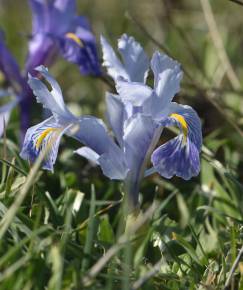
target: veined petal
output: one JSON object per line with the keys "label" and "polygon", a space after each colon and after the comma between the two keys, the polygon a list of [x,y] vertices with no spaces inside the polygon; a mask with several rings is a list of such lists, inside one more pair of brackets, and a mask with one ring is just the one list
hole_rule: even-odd
{"label": "veined petal", "polygon": [[180,67],[180,64],[166,55],[158,52],[155,52],[152,58],[151,63],[151,67],[153,71],[154,75],[154,88],[157,95],[162,99],[161,107],[165,107],[173,98],[175,94],[179,92],[180,88],[180,82],[182,78],[183,74]]}
{"label": "veined petal", "polygon": [[130,78],[130,81],[135,82],[145,82],[147,77],[149,66],[149,59],[148,57],[139,43],[132,37],[130,37],[125,34],[123,34],[121,38],[118,41],[118,48],[122,56],[122,57],[124,64],[125,69]]}
{"label": "veined petal", "polygon": [[172,126],[177,125],[181,131],[179,135],[156,149],[151,156],[151,160],[157,172],[161,175],[167,178],[170,178],[175,175],[187,180],[194,176],[198,176],[200,169],[200,163],[199,154],[201,150],[202,142],[201,122],[197,114],[191,107],[179,105],[175,103],[172,103],[171,108],[172,112],[169,117],[161,121],[162,126]]}
{"label": "veined petal", "polygon": [[33,92],[36,97],[37,101],[41,103],[43,107],[48,109],[56,116],[60,116],[64,118],[70,118],[70,119],[74,118],[74,117],[65,105],[60,87],[59,86],[55,79],[49,74],[47,69],[43,66],[41,66],[35,69],[44,77],[44,78],[49,84],[51,87],[51,91],[49,91],[47,87],[40,79],[33,77],[29,75],[29,79],[28,82]]}
{"label": "veined petal", "polygon": [[53,171],[53,166],[56,160],[59,146],[61,138],[65,132],[69,129],[69,126],[62,127],[55,121],[54,117],[50,117],[50,118],[28,129],[26,134],[24,142],[20,156],[24,159],[29,161],[33,163],[43,151],[46,154],[41,168]]}
{"label": "veined petal", "polygon": [[124,67],[119,59],[116,55],[113,49],[108,42],[102,35],[100,39],[102,48],[103,56],[103,64],[107,69],[108,74],[116,81],[118,78],[122,78],[126,80],[129,80],[129,76]]}
{"label": "veined petal", "polygon": [[120,96],[123,101],[128,101],[132,103],[132,105],[137,106],[142,106],[147,99],[151,98],[153,94],[153,90],[149,87],[142,83],[123,81],[125,80],[119,79],[121,80],[117,80],[116,85],[117,92],[118,92]]}

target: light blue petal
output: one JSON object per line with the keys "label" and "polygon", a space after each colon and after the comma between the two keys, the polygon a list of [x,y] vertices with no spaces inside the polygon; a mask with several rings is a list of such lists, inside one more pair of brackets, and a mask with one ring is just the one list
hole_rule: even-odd
{"label": "light blue petal", "polygon": [[113,180],[124,180],[127,176],[129,170],[126,163],[124,156],[120,150],[118,151],[114,150],[116,151],[108,151],[108,152],[101,155],[99,159],[99,163],[101,167],[103,174],[109,178]]}
{"label": "light blue petal", "polygon": [[99,119],[91,116],[82,116],[81,118],[80,116],[75,129],[75,126],[67,132],[67,134],[75,138],[85,145],[93,150],[98,154],[100,155],[107,151],[108,150],[110,145],[113,144],[113,141],[109,135],[105,126],[105,125],[102,120]]}
{"label": "light blue petal", "polygon": [[107,116],[108,121],[111,128],[114,133],[116,138],[120,145],[121,147],[123,144],[123,126],[124,122],[127,117],[125,106],[119,98],[119,96],[111,94],[112,93],[107,93],[106,96]]}
{"label": "light blue petal", "polygon": [[162,108],[166,106],[173,98],[175,94],[179,92],[180,88],[180,82],[182,78],[183,74],[180,67],[180,64],[166,55],[158,52],[154,52],[151,62],[151,67],[153,71],[154,75],[154,87],[156,94],[160,97],[162,101],[161,106]]}
{"label": "light blue petal", "polygon": [[123,78],[127,80],[129,80],[129,76],[125,70],[124,66],[122,64],[116,55],[113,49],[107,41],[102,35],[100,39],[102,48],[103,56],[103,64],[107,69],[108,74],[116,81],[117,79],[122,77]]}
{"label": "light blue petal", "polygon": [[56,160],[59,146],[61,138],[66,131],[68,130],[69,126],[63,127],[58,124],[54,118],[55,117],[50,117],[50,118],[28,129],[25,137],[24,142],[20,156],[24,159],[30,161],[32,164],[37,159],[41,152],[45,152],[46,149],[46,155],[41,168],[53,171],[53,166]]}
{"label": "light blue petal", "polygon": [[[123,180],[126,178],[128,171],[123,154],[120,150],[115,150],[113,151],[111,147],[107,152],[100,155],[99,155],[93,150],[88,147],[82,147],[77,150],[74,152],[81,156],[87,159],[93,163],[100,166],[102,170],[103,174],[112,180]],[[113,149],[115,148],[114,146]]]}
{"label": "light blue petal", "polygon": [[195,145],[188,140],[186,146],[183,142],[183,136],[179,134],[179,136],[169,141],[155,150],[152,155],[151,159],[154,167],[159,174],[166,178],[170,178],[174,176],[180,177],[186,180],[188,180],[194,176],[198,175],[200,171],[200,164],[199,153]]}
{"label": "light blue petal", "polygon": [[111,138],[108,133],[104,124],[102,121],[96,118],[88,116],[80,117],[78,124],[78,130],[73,134],[70,129],[67,134],[77,139],[81,142],[87,146],[77,150],[76,153],[100,165],[102,170],[105,175],[111,179],[124,179],[127,173],[127,167],[124,156],[123,152]]}
{"label": "light blue petal", "polygon": [[54,78],[49,74],[47,69],[43,66],[39,66],[39,67],[35,69],[40,73],[43,78],[47,81],[51,88],[51,92],[48,88],[44,82],[38,78],[33,77],[29,75],[29,78],[28,83],[33,91],[34,95],[36,96],[37,102],[40,102],[43,106],[43,107],[48,109],[56,116],[61,116],[64,118],[69,119],[73,119],[74,117],[67,108],[64,102],[61,90],[58,84]]}
{"label": "light blue petal", "polygon": [[100,156],[100,155],[95,152],[95,151],[88,147],[85,146],[80,148],[73,152],[87,159],[93,163],[97,165],[99,165],[99,161],[98,160]]}
{"label": "light blue petal", "polygon": [[139,43],[135,41],[134,37],[130,37],[125,34],[123,34],[121,38],[118,41],[118,48],[122,56],[122,57],[124,64],[125,69],[130,78],[130,81],[135,82],[145,82],[147,77],[149,66],[149,59],[148,57]]}
{"label": "light blue petal", "polygon": [[[167,178],[171,178],[175,175],[187,180],[194,176],[198,175],[200,171],[200,163],[199,154],[201,150],[202,142],[201,122],[197,114],[191,107],[179,105],[175,103],[172,103],[171,108],[171,113],[176,114],[184,118],[183,122],[179,119],[174,116],[169,117],[161,121],[162,126],[174,126],[176,125],[180,128],[181,132],[177,137],[164,144],[156,149],[151,156],[151,160],[157,172],[161,175]],[[186,130],[183,124],[185,120],[187,126]]]}
{"label": "light blue petal", "polygon": [[147,99],[151,98],[153,94],[153,90],[149,87],[143,84],[144,83],[131,82],[120,80],[119,79],[116,83],[116,87],[117,91],[119,94],[121,99],[125,102],[129,101],[130,102],[135,106],[142,106]]}
{"label": "light blue petal", "polygon": [[160,120],[165,117],[169,115],[168,114],[170,111],[169,104],[163,105],[163,102],[160,97],[158,97],[154,92],[153,95],[149,98],[146,99],[143,104],[143,113],[151,116],[156,120]]}
{"label": "light blue petal", "polygon": [[125,154],[127,162],[129,168],[129,172],[126,184],[128,193],[132,200],[130,201],[136,204],[138,199],[139,184],[144,175],[145,169],[152,150],[156,144],[160,135],[160,130],[159,126],[151,117],[140,114],[135,114],[127,123],[124,133],[124,144]]}

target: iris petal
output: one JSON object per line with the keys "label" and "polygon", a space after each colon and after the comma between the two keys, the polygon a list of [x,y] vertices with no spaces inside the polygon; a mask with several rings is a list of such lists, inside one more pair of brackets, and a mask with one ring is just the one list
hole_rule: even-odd
{"label": "iris petal", "polygon": [[130,37],[125,34],[123,34],[121,38],[118,41],[118,48],[122,56],[122,57],[124,64],[125,69],[130,77],[130,81],[137,82],[141,82],[141,83],[145,82],[147,77],[149,66],[149,59],[142,47],[133,37]]}
{"label": "iris petal", "polygon": [[33,21],[32,38],[29,43],[29,52],[26,63],[26,71],[32,73],[35,67],[42,64],[45,65],[50,65],[57,55],[59,50],[64,58],[69,61],[78,65],[81,73],[85,75],[90,74],[97,76],[100,75],[100,67],[97,54],[95,38],[85,17],[80,16],[76,16],[75,9],[76,5],[75,0],[58,0],[52,1],[34,0],[30,0],[33,16]]}
{"label": "iris petal", "polygon": [[199,155],[202,144],[202,137],[200,120],[196,113],[191,107],[179,105],[173,102],[170,108],[175,110],[169,117],[161,121],[162,126],[172,126],[177,125],[181,131],[177,137],[164,144],[156,149],[151,156],[151,160],[157,172],[161,175],[167,178],[170,178],[175,175],[187,180],[194,176],[198,176],[200,169],[200,162]]}
{"label": "iris petal", "polygon": [[180,82],[182,78],[183,74],[180,67],[180,64],[166,55],[158,52],[155,52],[152,58],[151,63],[151,67],[154,73],[154,88],[156,92],[157,96],[158,96],[162,99],[161,108],[162,108],[168,105],[168,103],[172,100],[176,93],[178,93],[180,89]]}
{"label": "iris petal", "polygon": [[37,101],[41,103],[44,107],[45,108],[49,109],[55,116],[61,116],[64,118],[73,118],[72,114],[69,112],[65,105],[60,87],[59,86],[55,79],[49,74],[47,69],[43,66],[41,66],[35,69],[45,78],[45,79],[49,84],[51,87],[51,91],[49,91],[47,87],[40,79],[30,76],[29,75],[29,80],[28,82],[33,92],[37,99]]}
{"label": "iris petal", "polygon": [[137,201],[140,181],[144,174],[148,159],[151,153],[151,151],[157,143],[157,136],[160,137],[160,132],[157,132],[157,128],[159,131],[158,125],[151,117],[140,114],[136,114],[129,119],[126,123],[124,134],[124,149],[127,162],[129,169],[129,174],[127,180],[127,190],[134,200],[132,202],[136,203]]}
{"label": "iris petal", "polygon": [[80,16],[74,18],[73,24],[69,27],[70,31],[66,32],[60,39],[60,47],[63,57],[69,61],[78,65],[80,69],[81,73],[85,75],[90,74],[97,76],[101,74],[100,67],[96,47],[96,41],[94,36],[85,17]]}
{"label": "iris petal", "polygon": [[69,126],[63,127],[57,124],[54,118],[50,116],[50,118],[28,129],[25,138],[22,150],[20,154],[22,158],[31,162],[34,162],[43,151],[46,154],[41,168],[53,171],[53,166],[56,160],[59,146],[61,138],[66,131],[68,130]]}
{"label": "iris petal", "polygon": [[106,39],[105,39],[102,35],[100,39],[102,48],[103,56],[103,64],[107,69],[108,74],[116,81],[117,79],[121,77],[126,80],[129,80],[129,76],[125,70],[125,69],[118,57],[116,55],[113,49]]}
{"label": "iris petal", "polygon": [[120,101],[119,96],[111,94],[112,93],[107,93],[106,96],[107,116],[108,121],[114,133],[116,138],[120,145],[121,147],[123,144],[123,127],[124,121],[126,118],[127,113],[126,115],[125,105]]}
{"label": "iris petal", "polygon": [[122,80],[118,80],[116,83],[116,88],[122,100],[131,102],[134,106],[142,106],[146,100],[147,100],[152,97],[153,94],[153,90],[149,87],[142,83],[133,82],[129,82]]}
{"label": "iris petal", "polygon": [[130,37],[125,34],[118,40],[118,48],[120,52],[122,57],[123,63],[119,59],[113,49],[107,41],[102,35],[101,38],[101,42],[103,54],[103,65],[106,66],[109,75],[116,81],[121,78],[126,81],[139,82],[145,82],[147,75],[149,67],[149,62],[148,58],[143,49],[139,43],[135,41],[133,37]]}
{"label": "iris petal", "polygon": [[111,179],[124,179],[127,173],[127,167],[123,152],[118,146],[111,138],[108,133],[102,121],[96,118],[88,116],[84,116],[79,119],[78,127],[78,131],[72,136],[74,137],[87,146],[88,147],[83,147],[77,150],[76,153],[86,158],[100,166],[104,174]]}

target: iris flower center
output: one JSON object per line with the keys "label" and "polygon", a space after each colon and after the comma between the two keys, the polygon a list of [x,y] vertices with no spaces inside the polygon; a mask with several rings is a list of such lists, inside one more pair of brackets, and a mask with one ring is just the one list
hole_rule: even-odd
{"label": "iris flower center", "polygon": [[65,34],[65,37],[72,40],[81,47],[85,46],[83,44],[83,43],[79,37],[75,34],[71,32],[69,32]]}
{"label": "iris flower center", "polygon": [[48,128],[44,130],[40,135],[37,140],[36,144],[36,148],[38,151],[44,139],[51,133],[55,131],[61,130],[58,128]]}

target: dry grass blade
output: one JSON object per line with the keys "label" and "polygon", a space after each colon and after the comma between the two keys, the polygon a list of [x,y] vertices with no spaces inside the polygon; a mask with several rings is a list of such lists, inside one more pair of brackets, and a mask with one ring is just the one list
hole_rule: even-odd
{"label": "dry grass blade", "polygon": [[224,290],[227,290],[230,285],[232,277],[238,265],[243,254],[243,245],[239,252],[234,262],[230,271],[224,287]]}
{"label": "dry grass blade", "polygon": [[158,261],[147,273],[134,282],[134,283],[131,289],[134,290],[141,289],[140,287],[148,280],[152,277],[158,272],[159,272],[160,268],[164,261],[162,260],[164,259],[162,259]]}
{"label": "dry grass blade", "polygon": [[232,85],[234,89],[240,89],[241,85],[239,80],[232,66],[228,56],[225,49],[222,38],[221,37],[217,26],[211,6],[209,1],[207,0],[200,0],[206,22],[208,26],[209,31],[214,44],[217,50],[218,55],[222,65],[225,68],[228,78]]}

